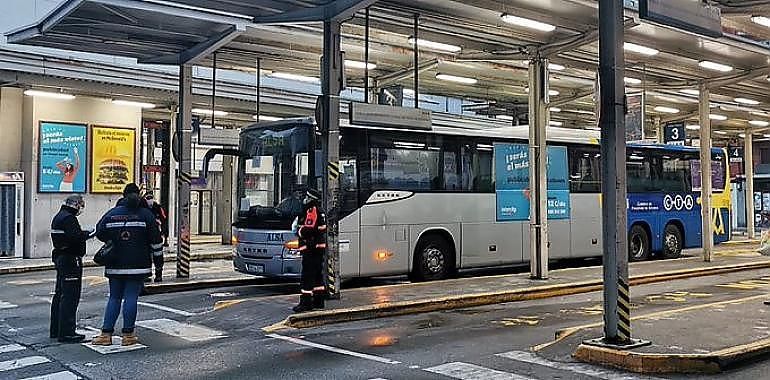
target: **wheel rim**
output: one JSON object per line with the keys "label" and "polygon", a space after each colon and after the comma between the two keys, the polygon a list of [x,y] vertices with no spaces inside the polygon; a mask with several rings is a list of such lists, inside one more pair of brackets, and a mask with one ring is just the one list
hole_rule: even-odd
{"label": "wheel rim", "polygon": [[435,247],[427,247],[423,252],[424,267],[432,274],[442,273],[444,266],[444,257],[443,252],[439,249]]}
{"label": "wheel rim", "polygon": [[644,242],[641,235],[636,234],[631,237],[631,250],[633,258],[638,258],[643,257],[644,253]]}
{"label": "wheel rim", "polygon": [[675,253],[679,251],[679,238],[674,234],[667,234],[664,240],[665,245],[668,251],[672,253]]}

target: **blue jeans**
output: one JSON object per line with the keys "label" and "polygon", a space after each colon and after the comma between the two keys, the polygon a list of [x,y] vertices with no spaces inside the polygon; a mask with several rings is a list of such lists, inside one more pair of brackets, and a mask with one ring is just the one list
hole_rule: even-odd
{"label": "blue jeans", "polygon": [[121,301],[123,312],[123,324],[122,333],[134,333],[137,310],[137,304],[139,295],[143,287],[143,280],[109,278],[109,298],[106,307],[102,332],[109,333],[113,333],[116,322],[121,311]]}

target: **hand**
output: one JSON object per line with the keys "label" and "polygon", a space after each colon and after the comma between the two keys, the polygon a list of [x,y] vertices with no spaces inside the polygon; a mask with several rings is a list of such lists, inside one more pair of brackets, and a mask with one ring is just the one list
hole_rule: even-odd
{"label": "hand", "polygon": [[79,154],[78,147],[73,147],[73,151],[75,155],[76,154],[77,156],[78,152]]}

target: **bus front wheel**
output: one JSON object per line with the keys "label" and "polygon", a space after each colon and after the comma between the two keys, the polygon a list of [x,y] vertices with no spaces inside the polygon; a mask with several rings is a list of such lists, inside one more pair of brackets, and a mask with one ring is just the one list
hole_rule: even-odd
{"label": "bus front wheel", "polygon": [[665,259],[674,259],[680,257],[682,252],[683,244],[683,240],[682,233],[678,226],[670,224],[665,227],[664,235],[662,257]]}
{"label": "bus front wheel", "polygon": [[430,235],[424,237],[421,241],[416,252],[414,266],[410,278],[413,281],[433,281],[447,278],[451,272],[452,258],[452,251],[448,243],[442,237],[435,235]]}
{"label": "bus front wheel", "polygon": [[639,225],[633,225],[628,236],[629,254],[629,261],[635,262],[648,260],[650,256],[650,239],[645,229]]}

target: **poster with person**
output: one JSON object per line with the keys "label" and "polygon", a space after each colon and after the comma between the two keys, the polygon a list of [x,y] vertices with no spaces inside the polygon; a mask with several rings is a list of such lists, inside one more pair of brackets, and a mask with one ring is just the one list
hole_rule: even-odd
{"label": "poster with person", "polygon": [[87,148],[87,126],[83,124],[73,124],[53,122],[40,122],[40,128],[38,160],[39,158],[39,193],[86,193],[86,188]]}
{"label": "poster with person", "polygon": [[91,175],[91,192],[96,193],[121,193],[127,183],[135,182],[136,133],[133,128],[124,128],[93,126],[91,141],[92,146]]}

